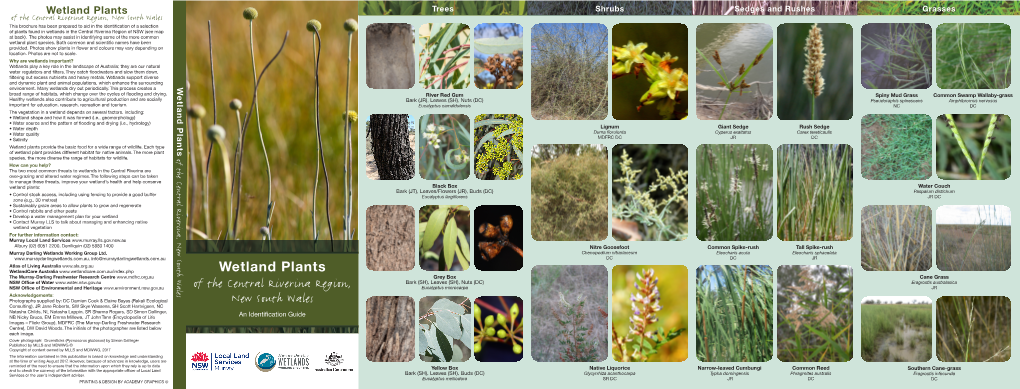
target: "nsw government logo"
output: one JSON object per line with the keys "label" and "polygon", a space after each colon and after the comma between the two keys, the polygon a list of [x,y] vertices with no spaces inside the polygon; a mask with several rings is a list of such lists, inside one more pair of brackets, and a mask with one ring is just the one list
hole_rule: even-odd
{"label": "nsw government logo", "polygon": [[276,367],[276,360],[272,354],[268,353],[260,353],[256,359],[256,365],[259,370],[266,372],[273,370],[274,367]]}
{"label": "nsw government logo", "polygon": [[209,357],[206,353],[202,352],[197,352],[192,355],[190,359],[191,361],[190,365],[191,370],[211,370],[209,359]]}

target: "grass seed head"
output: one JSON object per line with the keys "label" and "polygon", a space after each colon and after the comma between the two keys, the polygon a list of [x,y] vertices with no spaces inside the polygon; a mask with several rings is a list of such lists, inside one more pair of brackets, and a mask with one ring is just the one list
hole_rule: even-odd
{"label": "grass seed head", "polygon": [[243,10],[243,17],[247,20],[253,20],[257,18],[258,16],[258,11],[253,7],[248,7]]}
{"label": "grass seed head", "polygon": [[241,109],[243,105],[241,101],[241,100],[235,98],[230,101],[229,106],[231,109],[236,111]]}
{"label": "grass seed head", "polygon": [[821,74],[822,67],[824,66],[824,45],[821,30],[816,23],[812,27],[806,40],[806,44],[804,49],[807,60],[807,64],[804,70],[804,83],[808,90],[815,97],[819,97],[824,88],[824,79]]}
{"label": "grass seed head", "polygon": [[191,118],[200,119],[204,117],[206,113],[206,111],[204,107],[198,104],[193,104],[188,110],[188,114]]}
{"label": "grass seed head", "polygon": [[313,32],[320,31],[322,27],[321,22],[315,19],[310,19],[306,24],[306,28],[309,32]]}
{"label": "grass seed head", "polygon": [[350,33],[357,32],[359,26],[358,25],[358,21],[352,18],[348,18],[344,23],[344,29]]}

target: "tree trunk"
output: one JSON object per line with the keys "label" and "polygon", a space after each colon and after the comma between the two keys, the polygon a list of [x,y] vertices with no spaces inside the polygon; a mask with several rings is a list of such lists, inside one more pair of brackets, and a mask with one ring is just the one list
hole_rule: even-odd
{"label": "tree trunk", "polygon": [[403,296],[375,296],[367,299],[366,306],[367,331],[366,338],[366,358],[373,362],[407,362],[413,360],[415,353],[414,349],[415,331],[414,301],[411,297]]}
{"label": "tree trunk", "polygon": [[367,87],[374,89],[409,89],[415,84],[414,67],[414,36],[411,25],[406,23],[373,23],[366,29],[366,63]]}
{"label": "tree trunk", "polygon": [[366,252],[366,264],[369,269],[375,271],[411,271],[415,266],[416,249],[415,241],[417,237],[416,230],[417,225],[414,208],[406,205],[373,205],[366,209],[366,235],[367,239]]}
{"label": "tree trunk", "polygon": [[397,114],[371,114],[370,121],[373,153],[381,180],[407,180],[412,179],[415,173],[414,162],[414,150],[409,141],[408,120],[407,115]]}

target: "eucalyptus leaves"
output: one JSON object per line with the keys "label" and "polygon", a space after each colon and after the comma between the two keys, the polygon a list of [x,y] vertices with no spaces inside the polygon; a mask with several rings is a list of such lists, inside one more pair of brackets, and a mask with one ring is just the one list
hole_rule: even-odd
{"label": "eucalyptus leaves", "polygon": [[[422,360],[428,362],[463,362],[471,355],[466,353],[454,341],[459,341],[464,345],[471,344],[473,337],[473,315],[469,314],[468,299],[464,298],[460,303],[455,302],[445,298],[440,298],[434,302],[428,310],[419,319],[418,332],[418,352]],[[421,303],[425,304],[427,299],[423,299]]]}
{"label": "eucalyptus leaves", "polygon": [[422,206],[419,217],[420,245],[419,249],[421,266],[426,270],[465,270],[470,267],[470,243],[467,229],[470,217],[470,209],[461,205]]}

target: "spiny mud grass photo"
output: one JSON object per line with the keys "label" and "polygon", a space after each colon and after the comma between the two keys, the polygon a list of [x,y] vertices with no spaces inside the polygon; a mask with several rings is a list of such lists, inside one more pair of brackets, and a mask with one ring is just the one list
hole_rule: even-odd
{"label": "spiny mud grass photo", "polygon": [[697,329],[696,339],[698,360],[702,362],[766,362],[772,359],[774,342],[773,334],[774,300],[772,267],[763,265],[706,265],[698,268],[696,273]]}
{"label": "spiny mud grass photo", "polygon": [[1011,85],[1011,27],[1004,23],[946,23],[937,26],[936,60],[937,64],[936,83],[941,89],[1005,89]]}
{"label": "spiny mud grass photo", "polygon": [[539,241],[601,241],[607,237],[608,211],[608,159],[606,146],[600,144],[555,144],[551,145],[535,145],[531,152],[531,231],[533,239]]}
{"label": "spiny mud grass photo", "polygon": [[532,267],[531,274],[531,356],[536,362],[601,362],[607,359],[608,343],[608,292],[606,286],[609,282],[607,267],[600,265],[537,265]]}
{"label": "spiny mud grass photo", "polygon": [[426,205],[421,208],[419,214],[419,264],[422,269],[428,271],[460,271],[467,270],[470,266],[471,241],[470,220],[470,209],[462,205]]}
{"label": "spiny mud grass photo", "polygon": [[932,85],[932,27],[923,23],[869,23],[862,27],[862,38],[861,51],[862,65],[861,76],[863,87],[870,89],[926,89]]}
{"label": "spiny mud grass photo", "polygon": [[517,271],[523,267],[523,253],[524,227],[523,209],[516,205],[481,205],[476,208],[473,215],[475,230],[478,234],[478,241],[474,256],[476,268],[483,271]]}
{"label": "spiny mud grass photo", "polygon": [[415,120],[411,116],[403,114],[371,114],[366,124],[366,153],[365,167],[368,178],[375,180],[411,180],[415,174],[415,155],[416,137],[414,128]]}
{"label": "spiny mud grass photo", "polygon": [[186,82],[185,103],[189,107],[188,135],[187,239],[192,240],[235,240],[264,241],[263,250],[273,251],[273,240],[331,241],[356,239],[358,184],[354,163],[358,152],[357,131],[358,88],[357,7],[354,3],[329,2],[189,2],[186,12]]}
{"label": "spiny mud grass photo", "polygon": [[767,24],[721,23],[710,24],[706,23],[697,27],[697,45],[696,74],[710,81],[697,84],[697,115],[700,120],[767,120],[773,115],[772,83],[773,79],[773,28]]}
{"label": "spiny mud grass photo", "polygon": [[428,114],[422,116],[419,122],[417,143],[418,147],[419,169],[421,177],[427,180],[463,180],[469,178],[471,168],[470,151],[472,147],[472,136],[470,130],[470,120],[467,115],[459,114]]}
{"label": "spiny mud grass photo", "polygon": [[414,208],[406,205],[372,205],[366,211],[366,222],[367,226],[366,235],[366,266],[372,271],[407,271],[413,269],[414,265],[416,224]]}
{"label": "spiny mud grass photo", "polygon": [[612,233],[614,240],[635,241],[649,240],[654,241],[670,240],[668,241],[685,240],[688,234],[687,169],[688,151],[685,145],[667,145],[651,144],[637,145],[617,145],[613,150],[613,178]]}
{"label": "spiny mud grass photo", "polygon": [[483,296],[474,300],[474,314],[473,343],[475,359],[480,362],[516,362],[522,359],[525,345],[524,334],[524,313],[525,306],[521,298],[514,296]]}
{"label": "spiny mud grass photo", "polygon": [[411,297],[403,296],[372,296],[366,302],[366,358],[373,362],[408,362],[414,359],[415,353],[415,330],[414,301]]}
{"label": "spiny mud grass photo", "polygon": [[682,362],[688,358],[688,297],[687,279],[688,271],[687,266],[642,266],[618,265],[613,268],[612,300],[613,318],[611,335],[613,359],[619,362]]}
{"label": "spiny mud grass photo", "polygon": [[983,114],[944,114],[936,119],[936,171],[939,178],[945,180],[1005,180],[1011,176],[1011,119],[1009,115]]}
{"label": "spiny mud grass photo", "polygon": [[510,23],[481,23],[474,28],[474,84],[477,89],[519,89],[524,83],[523,63],[524,59],[524,51],[523,28],[520,24]]}
{"label": "spiny mud grass photo", "polygon": [[901,297],[873,296],[863,298],[861,308],[862,312],[861,321],[861,355],[866,362],[928,362],[932,355],[932,301],[925,296]]}
{"label": "spiny mud grass photo", "polygon": [[777,114],[780,120],[850,120],[853,114],[854,64],[853,28],[847,23],[786,23],[778,26],[777,55]]}
{"label": "spiny mud grass photo", "polygon": [[474,131],[474,149],[475,177],[482,180],[519,180],[523,172],[523,119],[520,115],[512,114],[483,114],[475,116],[473,127]]}
{"label": "spiny mud grass photo", "polygon": [[1005,362],[1011,358],[1011,301],[1007,296],[942,296],[936,301],[936,355],[941,362]]}
{"label": "spiny mud grass photo", "polygon": [[785,241],[843,241],[851,239],[853,219],[853,151],[850,145],[813,144],[815,145],[780,145],[778,152],[777,172],[778,176],[778,237]]}
{"label": "spiny mud grass photo", "polygon": [[851,266],[832,265],[804,266],[779,266],[777,277],[779,283],[777,302],[779,308],[778,345],[778,359],[785,362],[846,362],[853,358],[853,272]]}
{"label": "spiny mud grass photo", "polygon": [[698,188],[698,197],[702,199],[698,216],[697,231],[698,239],[704,241],[763,241],[771,239],[773,232],[773,211],[772,148],[768,145],[700,145],[697,150],[699,183]]}
{"label": "spiny mud grass photo", "polygon": [[605,25],[593,23],[544,23],[533,26],[531,33],[531,116],[538,120],[602,120],[608,117],[608,56],[605,49],[608,45],[608,30]]}
{"label": "spiny mud grass photo", "polygon": [[1011,266],[1011,209],[1002,205],[944,205],[939,207],[936,217],[936,264],[941,271],[1007,271]]}
{"label": "spiny mud grass photo", "polygon": [[932,235],[931,231],[932,219],[932,209],[924,205],[869,205],[862,208],[861,215],[861,267],[868,271],[926,271],[932,267]]}
{"label": "spiny mud grass photo", "polygon": [[932,161],[932,118],[925,114],[868,114],[861,120],[862,177],[871,180],[924,180],[931,177]]}
{"label": "spiny mud grass photo", "polygon": [[419,50],[418,59],[418,82],[424,89],[460,89],[467,88],[470,83],[472,70],[470,57],[471,53],[471,29],[469,25],[458,23],[426,23],[419,28],[416,46]]}
{"label": "spiny mud grass photo", "polygon": [[612,104],[613,117],[617,120],[655,120],[686,119],[688,112],[688,77],[687,38],[688,30],[686,25],[678,23],[627,23],[614,25],[611,51],[613,87]]}
{"label": "spiny mud grass photo", "polygon": [[427,296],[419,299],[417,332],[418,354],[420,359],[425,362],[465,362],[471,357],[474,331],[472,308],[471,300],[462,296]]}

